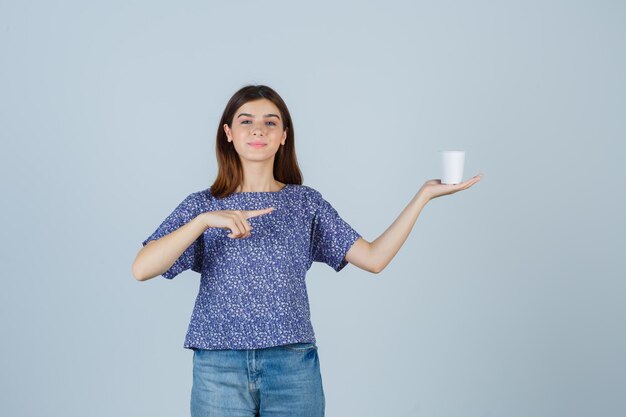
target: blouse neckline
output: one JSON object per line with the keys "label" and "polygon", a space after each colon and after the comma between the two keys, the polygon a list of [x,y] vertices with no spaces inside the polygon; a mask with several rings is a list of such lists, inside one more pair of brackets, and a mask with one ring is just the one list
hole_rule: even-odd
{"label": "blouse neckline", "polygon": [[276,191],[258,191],[260,192],[254,191],[250,191],[234,192],[230,194],[231,196],[236,195],[275,195],[280,193],[286,189],[288,187],[292,185],[290,184],[285,184],[280,190]]}

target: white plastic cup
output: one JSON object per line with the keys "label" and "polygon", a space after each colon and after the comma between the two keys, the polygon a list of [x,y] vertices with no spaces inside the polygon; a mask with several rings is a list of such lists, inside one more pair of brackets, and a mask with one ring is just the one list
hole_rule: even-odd
{"label": "white plastic cup", "polygon": [[463,180],[463,176],[465,155],[465,151],[440,151],[442,164],[442,173],[441,184],[460,184]]}

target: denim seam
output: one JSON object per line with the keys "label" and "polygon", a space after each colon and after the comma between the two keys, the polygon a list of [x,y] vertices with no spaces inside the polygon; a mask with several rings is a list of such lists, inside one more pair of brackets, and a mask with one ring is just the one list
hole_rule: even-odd
{"label": "denim seam", "polygon": [[258,408],[260,404],[256,396],[253,392],[255,390],[251,388],[252,379],[251,378],[251,373],[249,363],[249,356],[250,350],[246,350],[246,363],[248,374],[248,379],[247,384],[248,392],[251,397],[255,403]]}

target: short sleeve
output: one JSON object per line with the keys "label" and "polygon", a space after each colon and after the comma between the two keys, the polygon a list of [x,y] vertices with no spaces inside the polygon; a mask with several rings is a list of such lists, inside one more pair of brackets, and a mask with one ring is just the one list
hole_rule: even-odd
{"label": "short sleeve", "polygon": [[[198,210],[197,206],[194,202],[195,198],[194,194],[191,194],[170,213],[155,231],[146,239],[142,243],[143,247],[151,240],[156,240],[171,233],[184,225],[197,216]],[[167,271],[162,274],[163,278],[171,279],[182,272],[188,269],[201,273],[204,248],[204,241],[202,233],[181,255]]]}
{"label": "short sleeve", "polygon": [[336,210],[332,207],[330,203],[323,198],[318,191],[314,192],[316,209],[314,217],[311,241],[313,261],[326,263],[336,271],[338,272],[344,268],[348,263],[345,259],[346,254],[354,243],[361,235],[357,232],[345,221],[341,218]]}

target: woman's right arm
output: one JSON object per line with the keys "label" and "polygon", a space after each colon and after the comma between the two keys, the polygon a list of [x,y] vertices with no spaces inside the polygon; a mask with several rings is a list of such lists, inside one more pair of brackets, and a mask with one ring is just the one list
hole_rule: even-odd
{"label": "woman's right arm", "polygon": [[140,250],[135,259],[132,266],[132,275],[139,281],[145,281],[160,275],[167,271],[191,244],[209,227],[206,218],[206,213],[202,213],[187,223],[176,230],[156,240],[151,240]]}
{"label": "woman's right arm", "polygon": [[251,228],[247,219],[271,213],[275,208],[270,207],[265,209],[253,210],[232,210],[208,211],[200,214],[187,223],[170,233],[156,240],[149,241],[138,253],[132,266],[133,276],[139,281],[145,281],[160,275],[167,271],[193,242],[209,227],[225,228],[232,232],[227,236],[233,239],[246,238],[251,235]]}

